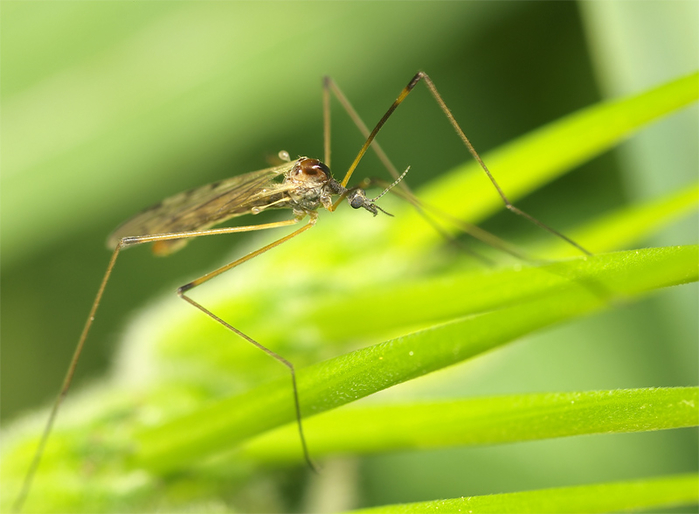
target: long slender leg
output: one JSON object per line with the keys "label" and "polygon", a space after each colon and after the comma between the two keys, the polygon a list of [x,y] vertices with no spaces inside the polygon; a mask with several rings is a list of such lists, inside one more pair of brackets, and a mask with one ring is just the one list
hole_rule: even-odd
{"label": "long slender leg", "polygon": [[309,229],[315,224],[317,217],[317,212],[311,212],[308,223],[290,234],[209,273],[177,289],[178,296],[217,322],[266,353],[288,368],[291,375],[297,424],[305,459],[312,470],[318,471],[311,459],[303,431],[301,411],[297,385],[295,369],[292,363],[228,323],[186,295],[186,292],[235,267],[287,241]]}
{"label": "long slender leg", "polygon": [[331,122],[330,96],[330,92],[329,88],[332,81],[329,77],[324,77],[323,84],[323,117],[324,129],[323,133],[324,149],[324,163],[331,169]]}
{"label": "long slender leg", "polygon": [[[330,110],[329,105],[329,97],[331,92],[340,103],[348,115],[365,139],[368,138],[371,132],[361,118],[337,84],[331,77],[324,77],[324,98],[328,97],[327,104],[324,104],[324,112]],[[371,147],[374,151],[384,166],[389,172],[392,177],[396,179],[401,175],[378,142],[374,141]],[[408,186],[404,180],[398,185],[402,190],[407,190]],[[329,113],[327,117],[329,121]],[[329,128],[327,132],[329,136]]]}
{"label": "long slender leg", "polygon": [[73,378],[82,349],[93,321],[107,283],[120,251],[123,247],[121,242],[113,252],[106,271],[101,283],[80,337],[75,349],[58,395],[54,402],[47,422],[29,468],[24,478],[20,492],[13,506],[13,511],[19,513],[22,509],[24,502],[31,487],[35,473],[41,460],[45,447],[51,432],[61,404],[67,393]]}
{"label": "long slender leg", "polygon": [[[50,414],[29,468],[24,478],[20,492],[12,507],[15,512],[20,512],[29,491],[57,416],[60,407],[70,387],[85,343],[107,284],[121,250],[126,247],[152,242],[214,235],[255,231],[283,227],[298,223],[299,218],[265,224],[186,232],[123,237],[120,241],[113,252],[95,298],[93,302],[87,319],[75,349],[58,395],[54,401]],[[258,254],[263,252],[259,251],[245,257],[242,262]]]}
{"label": "long slender leg", "polygon": [[[425,205],[417,199],[405,181],[401,181],[398,185],[399,189],[390,190],[410,203],[423,218],[429,224],[447,241],[476,258],[487,265],[493,265],[493,261],[489,259],[465,245],[455,238],[447,231],[431,216],[426,212]],[[329,139],[330,131],[330,112],[329,98],[331,93],[335,96],[355,125],[365,138],[369,137],[370,131],[337,84],[331,77],[324,77],[324,118],[326,122],[325,134]],[[374,140],[371,147],[391,176],[396,180],[401,175],[378,142]],[[480,240],[514,255],[513,251],[505,249],[512,246],[504,244],[500,246],[487,241],[477,235],[485,232],[480,229],[472,230],[463,230],[466,225],[462,222],[455,225],[462,231]],[[376,180],[363,181],[359,187],[365,188],[373,184],[382,184],[382,188],[388,185]],[[523,253],[515,251],[519,257]]]}
{"label": "long slender leg", "polygon": [[423,80],[441,109],[468,150],[484,171],[497,191],[508,210],[526,219],[557,237],[567,242],[586,255],[593,254],[571,239],[532,216],[513,205],[506,196],[490,171],[482,160],[446,105],[429,76],[423,72],[418,72],[401,92],[397,98],[373,129],[342,180],[342,185],[346,186],[354,171],[376,136],[385,123],[395,110],[405,99],[421,79]]}

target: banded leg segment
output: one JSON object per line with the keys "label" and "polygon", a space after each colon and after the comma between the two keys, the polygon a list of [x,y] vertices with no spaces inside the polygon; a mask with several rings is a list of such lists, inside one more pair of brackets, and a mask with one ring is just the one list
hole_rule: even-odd
{"label": "banded leg segment", "polygon": [[423,80],[430,92],[449,121],[453,128],[468,150],[484,171],[500,196],[506,208],[517,215],[522,217],[573,246],[586,255],[593,254],[571,239],[512,204],[504,193],[500,186],[465,134],[442,98],[433,82],[425,72],[418,72],[402,91],[368,136],[365,142],[344,177],[342,183],[343,187],[348,183],[354,171],[382,127],[395,110],[405,99],[419,82]]}
{"label": "banded leg segment", "polygon": [[[475,251],[454,237],[437,222],[426,210],[430,210],[454,224],[463,232],[468,234],[477,239],[502,249],[508,253],[513,253],[507,244],[501,245],[494,244],[495,236],[485,233],[491,236],[488,240],[478,236],[486,231],[479,229],[467,230],[463,227],[474,227],[461,221],[454,223],[454,218],[445,215],[419,201],[405,181],[400,181],[399,187],[390,191],[399,196],[412,205],[428,224],[448,242],[487,265],[494,265],[493,261]],[[324,110],[326,145],[329,156],[330,118],[330,94],[333,94],[363,136],[369,139],[370,131],[335,81],[329,77],[324,77]],[[371,148],[392,177],[396,179],[400,178],[400,173],[378,142],[373,140]],[[360,188],[365,189],[372,185],[378,185],[385,188],[389,183],[375,179],[365,179],[359,184]],[[337,200],[333,207],[336,208],[344,197]],[[523,254],[515,250],[518,256]]]}
{"label": "banded leg segment", "polygon": [[[335,81],[330,77],[324,77],[324,109],[325,117],[329,126],[330,120],[330,112],[329,99],[331,92],[339,102],[347,114],[363,136],[364,138],[368,139],[371,133],[368,128]],[[400,172],[393,164],[383,149],[377,141],[373,141],[371,147],[391,176],[396,179],[400,176]],[[400,184],[400,188],[404,190],[409,190],[408,186],[403,180]],[[326,131],[328,141],[330,136],[330,129],[328,127]],[[329,147],[329,141],[325,144]]]}

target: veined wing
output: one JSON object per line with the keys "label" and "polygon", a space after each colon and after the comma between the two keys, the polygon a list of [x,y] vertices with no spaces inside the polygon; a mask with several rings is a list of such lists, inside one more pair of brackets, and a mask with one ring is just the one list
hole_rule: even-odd
{"label": "veined wing", "polygon": [[[291,162],[279,166],[251,172],[183,192],[168,198],[136,215],[119,226],[109,237],[107,241],[108,248],[113,249],[122,237],[199,230],[208,228],[233,217],[251,213],[253,208],[262,208],[280,198],[285,186],[272,180],[288,171],[295,163]],[[171,245],[161,245],[167,254],[184,245],[187,240],[174,240]]]}

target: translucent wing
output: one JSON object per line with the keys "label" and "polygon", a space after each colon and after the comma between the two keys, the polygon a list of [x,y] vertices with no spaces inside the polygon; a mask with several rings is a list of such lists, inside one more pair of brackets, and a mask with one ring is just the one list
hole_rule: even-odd
{"label": "translucent wing", "polygon": [[[284,185],[273,181],[294,166],[293,162],[274,167],[248,173],[183,192],[168,198],[136,215],[119,226],[109,237],[107,241],[108,248],[113,249],[123,237],[199,230],[203,230],[233,217],[251,213],[255,209],[264,209],[274,203],[274,207],[284,207]],[[158,242],[154,248],[155,253],[162,255],[172,253],[186,244],[187,239]]]}

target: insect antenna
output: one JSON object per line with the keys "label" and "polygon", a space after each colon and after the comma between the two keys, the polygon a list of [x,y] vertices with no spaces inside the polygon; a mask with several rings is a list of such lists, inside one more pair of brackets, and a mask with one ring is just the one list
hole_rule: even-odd
{"label": "insect antenna", "polygon": [[378,200],[386,194],[397,185],[400,183],[410,170],[410,166],[408,166],[404,172],[391,184],[384,189],[381,193],[369,201],[373,203]]}

